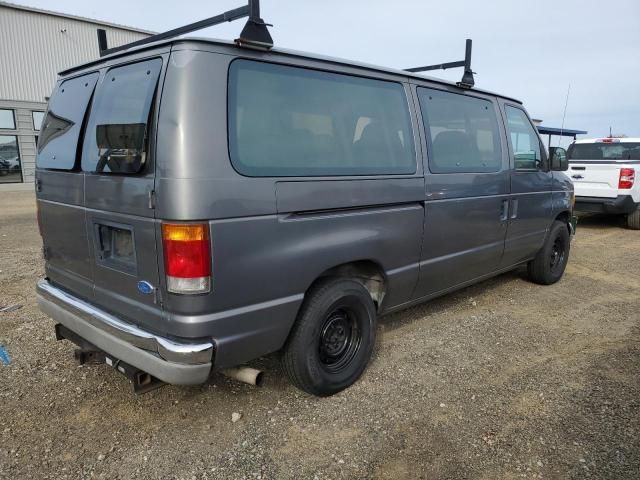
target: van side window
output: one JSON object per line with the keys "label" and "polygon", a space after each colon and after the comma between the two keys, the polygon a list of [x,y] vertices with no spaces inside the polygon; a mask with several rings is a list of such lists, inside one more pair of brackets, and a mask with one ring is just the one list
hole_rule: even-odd
{"label": "van side window", "polygon": [[433,173],[484,173],[500,171],[502,162],[500,136],[496,112],[491,101],[459,94],[424,88],[418,88],[420,104],[427,136],[430,140],[429,170]]}
{"label": "van side window", "polygon": [[230,65],[228,106],[229,118],[229,151],[233,166],[241,174],[251,176],[315,176],[413,174],[416,170],[416,159],[407,101],[402,84],[246,60],[236,60]]}
{"label": "van side window", "polygon": [[537,170],[542,161],[540,141],[538,136],[526,115],[521,109],[507,105],[505,109],[507,120],[507,126],[511,141],[514,158],[515,170]]}
{"label": "van side window", "polygon": [[36,162],[38,168],[43,168],[63,170],[71,170],[75,166],[79,135],[88,104],[99,76],[96,72],[67,80],[61,83],[55,91],[49,101],[47,113],[43,120],[37,146],[38,154]]}
{"label": "van side window", "polygon": [[148,128],[151,107],[162,63],[161,58],[110,69],[97,87],[85,135],[82,159],[82,170],[90,172],[128,174],[138,173],[145,163]]}

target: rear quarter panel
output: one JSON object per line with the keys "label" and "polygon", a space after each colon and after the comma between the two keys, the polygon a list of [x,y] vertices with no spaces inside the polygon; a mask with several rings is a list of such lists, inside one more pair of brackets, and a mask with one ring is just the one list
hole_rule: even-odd
{"label": "rear quarter panel", "polygon": [[[207,221],[211,228],[213,285],[211,294],[195,296],[163,295],[172,335],[193,337],[210,335],[219,338],[218,355],[224,357],[223,364],[231,365],[280,348],[286,339],[306,290],[326,270],[345,263],[361,260],[372,261],[380,266],[388,280],[388,290],[384,305],[399,304],[409,299],[416,284],[424,213],[424,180],[416,151],[416,174],[390,178],[252,178],[241,176],[232,167],[227,148],[227,71],[234,56],[198,50],[178,50],[172,52],[167,72],[158,127],[156,192],[158,219],[179,221]],[[247,55],[269,60],[282,60],[271,54],[256,52]],[[331,71],[351,71],[352,67],[337,67]],[[416,113],[411,104],[412,123]],[[418,139],[414,139],[415,148],[420,149]]]}

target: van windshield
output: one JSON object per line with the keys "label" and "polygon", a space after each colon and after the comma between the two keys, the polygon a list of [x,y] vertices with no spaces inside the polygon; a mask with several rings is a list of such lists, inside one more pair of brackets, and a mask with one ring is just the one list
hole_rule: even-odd
{"label": "van windshield", "polygon": [[613,143],[590,143],[574,144],[569,147],[567,154],[569,160],[640,160],[640,142],[617,142]]}

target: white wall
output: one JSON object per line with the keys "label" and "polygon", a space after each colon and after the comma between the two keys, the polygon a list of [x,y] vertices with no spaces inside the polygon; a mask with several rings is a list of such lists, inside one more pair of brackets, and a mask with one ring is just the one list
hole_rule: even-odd
{"label": "white wall", "polygon": [[41,102],[50,94],[56,81],[58,72],[67,68],[99,57],[96,30],[103,27],[107,32],[108,43],[110,47],[124,44],[149,36],[146,34],[84,21],[18,9],[0,4],[0,100],[13,100]]}

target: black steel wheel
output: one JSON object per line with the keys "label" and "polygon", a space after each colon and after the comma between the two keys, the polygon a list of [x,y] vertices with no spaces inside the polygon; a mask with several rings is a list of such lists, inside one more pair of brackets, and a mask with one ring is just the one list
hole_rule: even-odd
{"label": "black steel wheel", "polygon": [[318,396],[326,396],[334,394],[346,388],[355,382],[365,370],[372,353],[375,341],[376,309],[369,293],[361,283],[355,280],[338,278],[324,281],[315,286],[308,293],[283,352],[283,366],[291,382],[300,389]]}
{"label": "black steel wheel", "polygon": [[550,271],[553,273],[558,273],[559,269],[563,269],[565,264],[566,246],[561,236],[557,236],[554,240],[551,248],[550,259]]}
{"label": "black steel wheel", "polygon": [[347,367],[356,355],[360,347],[361,337],[361,331],[357,319],[357,314],[351,311],[347,308],[337,308],[328,315],[322,327],[319,342],[319,358],[323,367],[329,372],[338,372]]}
{"label": "black steel wheel", "polygon": [[555,221],[552,225],[543,246],[534,259],[528,263],[528,274],[530,279],[534,282],[539,284],[548,285],[555,283],[563,276],[568,261],[570,249],[570,236],[568,226],[565,222],[559,221]]}

